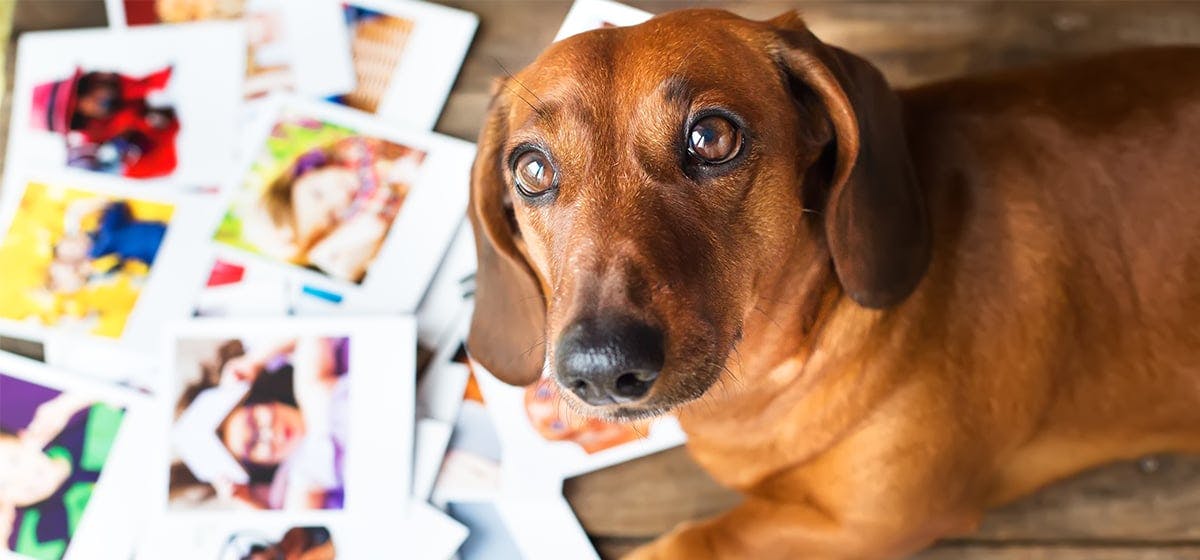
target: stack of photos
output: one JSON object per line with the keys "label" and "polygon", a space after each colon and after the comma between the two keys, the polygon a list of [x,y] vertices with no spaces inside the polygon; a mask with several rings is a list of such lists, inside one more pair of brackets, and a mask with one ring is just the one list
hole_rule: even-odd
{"label": "stack of photos", "polygon": [[[553,378],[523,388],[504,385],[471,359],[466,342],[473,310],[476,246],[466,217],[474,144],[432,132],[479,23],[475,14],[414,0],[104,0],[112,28],[26,33],[19,40],[0,211],[0,554],[28,560],[114,558],[157,560],[392,558],[485,560],[598,557],[562,494],[563,480],[677,445],[684,436],[671,416],[634,424],[613,424],[566,413]],[[558,36],[641,21],[650,14],[605,0],[578,0]]]}

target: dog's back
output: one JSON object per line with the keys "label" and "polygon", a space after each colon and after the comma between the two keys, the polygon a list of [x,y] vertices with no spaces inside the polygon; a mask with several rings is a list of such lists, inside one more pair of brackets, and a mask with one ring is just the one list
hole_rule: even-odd
{"label": "dog's back", "polygon": [[1013,382],[1041,385],[1044,403],[1021,403],[1037,412],[1013,456],[1015,472],[1036,464],[1044,470],[1070,472],[1080,465],[1167,449],[1200,449],[1200,276],[1200,48],[1174,48],[1131,51],[1074,62],[936,84],[902,93],[913,156],[928,198],[938,242],[930,275],[914,297],[918,314],[947,323],[948,353],[989,370],[976,374],[1013,377]]}

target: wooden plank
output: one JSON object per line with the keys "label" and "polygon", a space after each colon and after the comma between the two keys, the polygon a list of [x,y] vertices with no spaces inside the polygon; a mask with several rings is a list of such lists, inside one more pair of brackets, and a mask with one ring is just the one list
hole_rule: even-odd
{"label": "wooden plank", "polygon": [[1162,456],[1140,463],[1125,462],[1094,470],[1065,482],[1054,485],[1030,497],[991,513],[973,538],[981,540],[1077,540],[1081,539],[1154,542],[1200,541],[1200,457]]}
{"label": "wooden plank", "polygon": [[[1187,544],[1179,545],[1125,545],[1117,544],[1088,546],[1084,545],[984,545],[969,543],[954,543],[942,545],[912,556],[910,560],[1200,560],[1200,546]],[[592,541],[603,560],[615,560],[621,558],[649,540],[643,539],[599,538]]]}
{"label": "wooden plank", "polygon": [[[978,532],[968,538],[977,542],[1017,540],[1024,542],[1095,541],[1153,543],[1200,542],[1200,457],[1155,457],[1153,469],[1132,461],[1110,465],[1054,485],[1030,497],[989,513]],[[715,484],[680,448],[572,479],[563,488],[587,532],[600,537],[648,538],[666,531],[682,521],[702,518],[730,508],[739,501],[736,494]]]}
{"label": "wooden plank", "polygon": [[651,537],[667,531],[683,520],[704,518],[724,511],[740,502],[739,494],[718,485],[688,457],[684,448],[680,447],[565,481],[564,494],[575,510],[585,530],[594,535],[625,537]]}
{"label": "wooden plank", "polygon": [[1095,546],[1077,545],[1054,546],[1050,545],[1012,545],[990,546],[971,544],[963,545],[944,545],[914,556],[911,560],[1200,560],[1200,546],[1192,545],[1165,546],[1161,545],[1150,546],[1144,545],[1099,545]]}

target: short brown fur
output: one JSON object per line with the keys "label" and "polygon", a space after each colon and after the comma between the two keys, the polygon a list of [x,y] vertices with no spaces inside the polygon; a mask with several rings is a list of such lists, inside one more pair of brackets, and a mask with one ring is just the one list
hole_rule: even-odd
{"label": "short brown fur", "polygon": [[[942,537],[972,530],[985,510],[1096,464],[1163,451],[1200,452],[1200,81],[1200,48],[1148,49],[892,92],[868,63],[816,40],[794,14],[755,23],[721,12],[699,10],[666,14],[638,27],[595,31],[559,43],[502,86],[483,136],[474,175],[472,219],[480,242],[479,299],[470,341],[472,356],[507,382],[526,383],[552,370],[553,342],[569,320],[616,309],[664,327],[668,362],[647,401],[636,406],[579,407],[591,413],[628,418],[673,409],[689,435],[689,451],[716,479],[747,494],[743,504],[716,519],[686,525],[633,553],[634,558],[896,558],[915,552]],[[700,180],[681,174],[674,146],[689,111],[689,105],[728,107],[747,121],[749,152],[730,171]],[[505,155],[523,141],[547,145],[560,169],[561,188],[550,204],[529,204],[513,193]]]}

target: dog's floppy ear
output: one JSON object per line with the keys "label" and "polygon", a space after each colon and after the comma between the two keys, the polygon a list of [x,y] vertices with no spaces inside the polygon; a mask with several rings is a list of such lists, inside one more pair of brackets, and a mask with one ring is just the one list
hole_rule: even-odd
{"label": "dog's floppy ear", "polygon": [[900,302],[913,291],[926,270],[931,254],[930,228],[923,195],[916,180],[906,142],[899,100],[880,73],[869,63],[845,51],[825,45],[809,31],[797,13],[791,11],[768,22],[781,39],[776,54],[792,86],[796,82],[816,94],[833,124],[836,159],[824,210],[825,235],[839,279],[848,296],[864,307],[883,308]]}
{"label": "dog's floppy ear", "polygon": [[513,385],[527,385],[537,380],[542,372],[544,356],[545,305],[539,281],[516,244],[516,224],[512,216],[511,199],[504,178],[502,146],[507,133],[505,117],[508,105],[502,95],[495,95],[479,140],[477,156],[472,171],[470,200],[468,214],[474,232],[478,264],[475,281],[475,306],[467,344],[470,355],[500,380]]}

